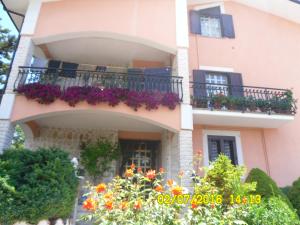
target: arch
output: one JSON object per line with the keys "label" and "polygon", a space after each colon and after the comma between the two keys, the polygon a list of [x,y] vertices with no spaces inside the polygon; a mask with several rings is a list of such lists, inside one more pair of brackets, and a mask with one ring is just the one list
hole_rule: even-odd
{"label": "arch", "polygon": [[80,32],[71,32],[63,33],[52,35],[41,37],[35,37],[33,38],[33,42],[37,45],[41,45],[54,42],[80,38],[105,38],[117,40],[130,42],[140,44],[160,50],[171,54],[176,54],[177,49],[174,47],[167,46],[157,42],[147,39],[136,36],[127,35],[119,33],[100,31],[84,31]]}

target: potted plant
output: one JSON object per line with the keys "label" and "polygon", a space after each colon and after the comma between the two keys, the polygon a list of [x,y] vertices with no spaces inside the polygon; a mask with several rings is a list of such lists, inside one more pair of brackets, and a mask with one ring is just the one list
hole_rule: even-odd
{"label": "potted plant", "polygon": [[259,108],[260,111],[262,112],[266,112],[270,111],[270,101],[268,100],[262,99],[258,99],[256,100],[255,101],[256,107]]}
{"label": "potted plant", "polygon": [[247,97],[245,100],[245,105],[248,109],[249,111],[253,112],[257,111],[257,107],[255,99],[253,96],[249,96],[251,97]]}
{"label": "potted plant", "polygon": [[211,99],[211,103],[213,108],[216,109],[223,109],[221,108],[225,106],[228,105],[228,97],[222,93],[218,93],[218,94],[212,96]]}

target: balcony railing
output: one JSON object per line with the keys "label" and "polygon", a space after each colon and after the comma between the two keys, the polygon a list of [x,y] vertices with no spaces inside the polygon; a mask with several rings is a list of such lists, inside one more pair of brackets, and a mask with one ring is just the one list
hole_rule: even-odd
{"label": "balcony railing", "polygon": [[25,84],[36,83],[59,85],[63,91],[64,90],[69,87],[78,86],[84,87],[85,86],[89,86],[103,88],[120,88],[138,91],[142,91],[172,93],[178,94],[179,98],[182,99],[182,77],[161,75],[160,74],[146,75],[139,73],[130,72],[126,73],[80,70],[72,70],[51,68],[29,67],[19,67],[19,73],[15,83],[15,89]]}
{"label": "balcony railing", "polygon": [[193,93],[191,101],[194,108],[203,108],[213,110],[239,111],[244,112],[251,112],[273,114],[285,114],[294,115],[296,112],[296,101],[293,97],[292,91],[285,89],[278,89],[262,87],[246,86],[222,85],[218,84],[204,83],[191,82],[191,93]]}

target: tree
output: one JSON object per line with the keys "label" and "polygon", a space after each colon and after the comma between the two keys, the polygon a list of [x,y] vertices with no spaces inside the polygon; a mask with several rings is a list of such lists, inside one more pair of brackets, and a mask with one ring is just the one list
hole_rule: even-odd
{"label": "tree", "polygon": [[15,130],[13,137],[11,148],[14,149],[22,149],[24,148],[25,136],[25,135],[22,129],[19,125],[16,125]]}
{"label": "tree", "polygon": [[[6,28],[3,28],[0,23],[0,88],[1,90],[3,88],[3,84],[5,84],[9,67],[10,62],[13,51],[14,52],[16,45],[16,38],[15,36],[10,34],[10,30]],[[0,20],[1,22],[1,17]]]}

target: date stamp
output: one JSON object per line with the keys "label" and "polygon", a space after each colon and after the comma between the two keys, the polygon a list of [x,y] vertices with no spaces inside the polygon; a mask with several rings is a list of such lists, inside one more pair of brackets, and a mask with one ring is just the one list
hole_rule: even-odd
{"label": "date stamp", "polygon": [[[212,195],[206,194],[204,195],[200,194],[192,195],[188,194],[176,195],[165,194],[162,194],[158,195],[157,200],[159,204],[164,204],[168,205],[173,204],[195,204],[199,205],[218,204],[223,204],[224,200],[223,196],[221,195]],[[243,196],[239,195],[233,196],[235,195],[230,195],[226,200],[227,203],[232,204],[260,204],[261,202],[261,195],[251,195]]]}

